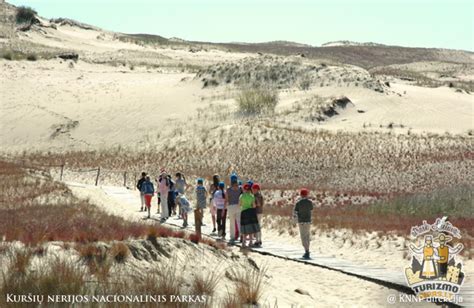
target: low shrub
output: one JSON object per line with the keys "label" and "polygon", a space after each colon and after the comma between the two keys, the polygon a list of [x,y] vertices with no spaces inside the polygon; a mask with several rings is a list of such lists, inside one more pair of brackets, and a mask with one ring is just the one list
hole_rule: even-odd
{"label": "low shrub", "polygon": [[239,111],[245,114],[258,114],[270,112],[274,112],[275,108],[278,103],[279,98],[276,90],[264,88],[254,88],[252,89],[246,89],[242,90],[236,100],[238,105]]}
{"label": "low shrub", "polygon": [[7,60],[12,61],[13,59],[13,54],[10,52],[6,52],[2,54],[2,57]]}
{"label": "low shrub", "polygon": [[16,21],[18,24],[25,23],[29,23],[31,24],[34,20],[37,13],[35,10],[30,7],[22,6],[21,6],[17,8],[16,16],[15,17]]}
{"label": "low shrub", "polygon": [[29,61],[37,61],[38,59],[37,55],[35,54],[29,54],[26,59]]}

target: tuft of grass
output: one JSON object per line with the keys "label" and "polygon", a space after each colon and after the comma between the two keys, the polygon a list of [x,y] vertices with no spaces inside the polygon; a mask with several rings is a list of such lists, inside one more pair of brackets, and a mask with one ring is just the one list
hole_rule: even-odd
{"label": "tuft of grass", "polygon": [[243,89],[239,95],[236,100],[238,105],[239,111],[245,114],[252,115],[256,115],[264,113],[269,113],[274,112],[275,108],[278,103],[279,98],[276,90],[265,88],[249,88],[247,89]]}
{"label": "tuft of grass", "polygon": [[111,263],[108,259],[106,250],[93,244],[80,244],[75,246],[81,258],[88,267],[91,274],[96,276],[99,281],[104,281],[107,279],[109,271],[111,267]]}
{"label": "tuft of grass", "polygon": [[242,304],[244,303],[239,302],[238,298],[231,292],[228,289],[224,297],[221,301],[221,303],[220,301],[221,307],[228,308],[240,308],[245,305]]}
{"label": "tuft of grass", "polygon": [[258,270],[254,268],[250,269],[236,268],[238,269],[233,268],[228,271],[231,278],[234,283],[234,296],[237,300],[238,303],[249,305],[257,305],[263,293],[264,282],[264,278],[266,273],[266,268]]}
{"label": "tuft of grass", "polygon": [[51,263],[50,271],[41,272],[38,278],[38,286],[39,294],[81,294],[85,284],[86,272],[78,264],[74,264],[68,261],[57,258]]}
{"label": "tuft of grass", "polygon": [[176,261],[169,261],[171,262],[162,263],[161,262],[159,266],[148,273],[145,276],[142,283],[137,286],[137,291],[145,294],[158,294],[163,295],[168,297],[172,295],[177,295],[182,294],[181,287],[183,283],[183,279],[178,270]]}
{"label": "tuft of grass", "polygon": [[221,273],[214,271],[210,271],[206,275],[201,272],[196,274],[193,278],[191,285],[191,294],[193,294],[213,296],[216,290],[216,288],[220,281],[222,276]]}

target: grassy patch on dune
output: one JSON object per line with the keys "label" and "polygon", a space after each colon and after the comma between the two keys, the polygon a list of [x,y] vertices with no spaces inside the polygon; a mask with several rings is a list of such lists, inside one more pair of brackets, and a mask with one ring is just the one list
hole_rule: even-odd
{"label": "grassy patch on dune", "polygon": [[[130,238],[171,237],[187,239],[194,239],[192,235],[157,225],[151,226],[127,221],[119,217],[107,214],[85,200],[81,200],[73,196],[69,189],[64,184],[52,180],[47,172],[30,168],[26,169],[10,162],[0,161],[0,222],[0,238],[3,237],[7,241],[13,241],[17,240],[30,245],[51,241],[79,242],[84,243],[102,241],[124,240]],[[218,248],[223,248],[217,242],[202,238],[199,242]],[[123,259],[126,252],[119,248],[116,254],[117,259]]]}

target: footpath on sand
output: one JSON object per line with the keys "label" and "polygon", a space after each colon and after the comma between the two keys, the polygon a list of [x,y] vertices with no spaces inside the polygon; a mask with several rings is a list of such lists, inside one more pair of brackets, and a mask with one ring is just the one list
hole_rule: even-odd
{"label": "footpath on sand", "polygon": [[[407,293],[413,293],[411,289],[407,284],[401,267],[399,272],[391,271],[381,267],[374,267],[353,262],[327,255],[311,252],[311,259],[307,260],[301,258],[304,252],[302,247],[296,246],[274,241],[264,241],[262,248],[249,248],[254,252],[281,258],[296,262],[301,262],[306,264],[320,267],[336,271],[366,280]],[[99,205],[103,205],[106,211],[112,214],[126,218],[128,220],[143,221],[145,222],[150,221],[155,222],[160,220],[160,215],[156,213],[156,197],[152,201],[152,214],[150,219],[145,219],[146,213],[138,211],[140,204],[139,194],[124,187],[108,186],[97,187],[97,186],[74,183],[67,183],[74,192],[75,188],[87,188],[93,190],[99,190],[105,193],[107,197],[99,198],[101,200],[90,200]],[[474,306],[474,285],[468,282],[463,285],[460,294],[463,299],[462,306],[470,307]],[[181,227],[183,220],[178,220],[175,216],[168,219],[164,225],[170,225],[174,227]],[[212,224],[208,223],[201,227],[202,234],[207,236],[214,237],[212,234]],[[189,225],[182,229],[190,232],[194,232],[194,215],[190,212],[188,220]],[[206,211],[205,216],[209,217],[210,213]]]}

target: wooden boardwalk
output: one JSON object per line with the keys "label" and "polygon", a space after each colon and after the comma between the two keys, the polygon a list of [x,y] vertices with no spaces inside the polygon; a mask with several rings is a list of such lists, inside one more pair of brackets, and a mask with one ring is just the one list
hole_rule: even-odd
{"label": "wooden boardwalk", "polygon": [[[323,255],[315,253],[311,253],[311,260],[306,260],[302,259],[303,249],[299,247],[276,242],[265,241],[262,248],[251,248],[251,250],[257,253],[268,255],[289,260],[332,270],[373,282],[408,294],[413,294],[413,292],[406,282],[402,270],[396,272],[380,267],[375,267],[346,260]],[[103,187],[105,193],[121,202],[129,205],[132,212],[136,210],[140,204],[138,194],[121,187]],[[460,295],[464,301],[459,306],[466,307],[474,307],[474,283],[472,283],[474,277],[467,276],[461,290]],[[174,216],[165,223],[176,227],[181,227],[182,220],[177,220]],[[202,234],[212,237],[212,226],[209,224],[202,227]],[[185,230],[193,231],[194,214],[189,214],[189,226]],[[152,205],[156,209],[156,203]],[[449,305],[453,307],[458,305]],[[139,213],[143,216],[145,214]],[[402,268],[403,264],[399,267]]]}

